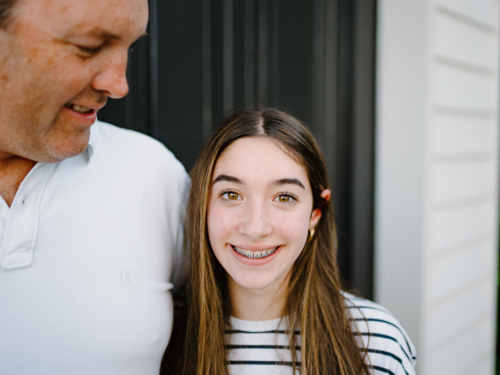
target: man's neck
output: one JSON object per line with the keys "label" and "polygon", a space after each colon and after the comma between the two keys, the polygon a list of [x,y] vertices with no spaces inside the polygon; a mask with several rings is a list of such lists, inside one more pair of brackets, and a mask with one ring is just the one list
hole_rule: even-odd
{"label": "man's neck", "polygon": [[28,159],[0,151],[0,194],[9,206],[10,207],[18,190],[19,187],[26,176],[36,164],[36,162]]}

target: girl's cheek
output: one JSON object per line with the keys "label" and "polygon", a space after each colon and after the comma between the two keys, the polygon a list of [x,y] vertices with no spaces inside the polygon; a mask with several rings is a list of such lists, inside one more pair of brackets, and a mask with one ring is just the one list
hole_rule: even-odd
{"label": "girl's cheek", "polygon": [[226,209],[217,207],[213,207],[209,212],[208,219],[208,224],[211,232],[220,235],[224,235],[228,234],[237,227],[237,217]]}
{"label": "girl's cheek", "polygon": [[277,218],[276,222],[275,229],[280,231],[284,235],[290,238],[294,238],[301,239],[308,229],[309,225],[309,216],[302,213],[298,213],[293,215],[285,215],[279,218]]}

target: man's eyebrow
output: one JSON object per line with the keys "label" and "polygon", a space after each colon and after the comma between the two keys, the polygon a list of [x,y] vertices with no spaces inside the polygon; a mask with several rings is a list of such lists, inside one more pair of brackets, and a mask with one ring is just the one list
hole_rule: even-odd
{"label": "man's eyebrow", "polygon": [[[104,39],[120,39],[121,37],[100,28],[96,28],[90,31],[92,33]],[[150,34],[149,35],[145,29],[142,34],[137,38],[137,40],[146,36],[149,36]]]}
{"label": "man's eyebrow", "polygon": [[93,34],[97,36],[102,39],[107,40],[116,40],[120,39],[120,37],[116,35],[102,29],[98,28],[91,30],[89,33]]}
{"label": "man's eyebrow", "polygon": [[277,180],[276,180],[271,183],[272,186],[278,186],[290,184],[296,185],[304,189],[305,189],[305,187],[299,179],[293,178],[285,178]]}
{"label": "man's eyebrow", "polygon": [[218,182],[223,181],[231,182],[239,184],[243,184],[242,181],[235,177],[222,174],[218,176],[215,178],[212,184],[214,184]]}
{"label": "man's eyebrow", "polygon": [[[83,35],[90,35],[98,38],[102,40],[119,40],[122,38],[118,35],[114,34],[99,27],[97,27],[83,32]],[[137,38],[137,40],[150,35],[145,29],[142,34]],[[74,34],[69,33],[66,37],[70,37]]]}

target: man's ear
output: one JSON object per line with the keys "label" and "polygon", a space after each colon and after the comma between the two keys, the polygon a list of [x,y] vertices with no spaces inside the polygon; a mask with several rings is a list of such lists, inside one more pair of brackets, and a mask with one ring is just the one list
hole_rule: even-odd
{"label": "man's ear", "polygon": [[[309,226],[310,229],[315,227],[319,221],[322,215],[322,213],[321,209],[317,208],[312,211]],[[328,203],[331,197],[331,192],[329,189],[325,189],[321,194],[321,197],[327,201]]]}

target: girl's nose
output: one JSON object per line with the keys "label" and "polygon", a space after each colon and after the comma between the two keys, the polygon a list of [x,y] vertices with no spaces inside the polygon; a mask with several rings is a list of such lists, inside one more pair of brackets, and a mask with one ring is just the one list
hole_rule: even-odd
{"label": "girl's nose", "polygon": [[252,240],[256,241],[271,234],[272,230],[271,218],[264,205],[259,202],[249,202],[242,216],[241,222],[239,223],[238,228],[239,232]]}

